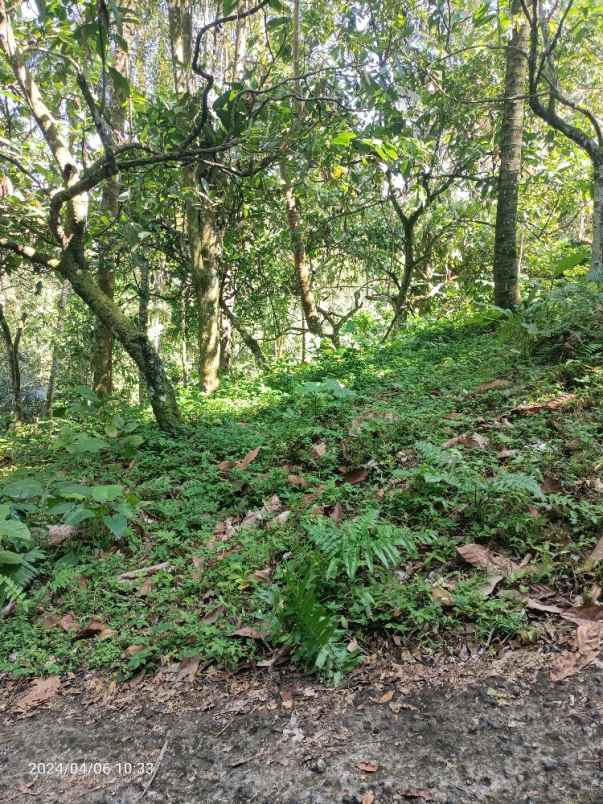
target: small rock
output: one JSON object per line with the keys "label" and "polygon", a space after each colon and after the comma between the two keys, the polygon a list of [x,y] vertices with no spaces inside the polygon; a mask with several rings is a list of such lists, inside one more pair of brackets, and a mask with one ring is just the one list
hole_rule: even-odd
{"label": "small rock", "polygon": [[559,762],[552,758],[545,758],[542,760],[542,764],[545,770],[550,771],[557,769],[559,766]]}

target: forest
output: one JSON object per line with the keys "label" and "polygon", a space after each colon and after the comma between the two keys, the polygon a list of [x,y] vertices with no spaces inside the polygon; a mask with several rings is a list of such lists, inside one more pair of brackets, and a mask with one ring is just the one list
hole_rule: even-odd
{"label": "forest", "polygon": [[438,657],[500,656],[511,647],[545,656],[552,683],[571,678],[599,659],[603,562],[603,3],[590,0],[120,0],[0,0],[0,683],[16,684],[26,710],[53,698],[67,674],[88,673],[122,683],[176,673],[190,681],[225,672],[303,672],[335,686],[383,662],[438,662]]}

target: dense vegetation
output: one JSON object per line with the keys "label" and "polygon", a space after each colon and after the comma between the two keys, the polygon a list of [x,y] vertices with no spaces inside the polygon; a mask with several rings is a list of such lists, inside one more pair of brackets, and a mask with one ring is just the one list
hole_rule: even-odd
{"label": "dense vegetation", "polygon": [[603,85],[599,52],[603,37],[603,9],[591,0],[541,2],[318,2],[177,0],[146,4],[52,0],[24,3],[0,0],[0,295],[2,446],[0,490],[0,669],[18,674],[53,673],[82,666],[117,669],[125,674],[187,656],[231,666],[250,660],[268,663],[288,657],[337,677],[374,650],[493,645],[505,639],[538,640],[543,631],[528,607],[534,587],[586,601],[599,567],[583,563],[597,540],[603,508],[601,417],[603,334]]}

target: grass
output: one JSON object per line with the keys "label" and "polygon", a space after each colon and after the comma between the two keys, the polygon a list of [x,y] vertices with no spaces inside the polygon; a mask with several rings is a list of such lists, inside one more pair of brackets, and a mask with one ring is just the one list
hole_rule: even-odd
{"label": "grass", "polygon": [[[534,330],[534,321],[505,321],[485,316],[411,329],[389,345],[326,352],[312,365],[276,369],[257,380],[228,383],[209,401],[189,391],[181,398],[189,429],[180,439],[161,434],[139,415],[84,398],[61,419],[24,426],[2,437],[3,501],[10,503],[11,517],[28,524],[34,547],[42,551],[34,577],[0,630],[0,670],[16,675],[38,675],[86,668],[116,671],[122,676],[192,656],[228,667],[269,659],[284,645],[295,660],[336,678],[378,647],[432,649],[467,638],[492,644],[503,638],[538,639],[538,622],[530,623],[524,600],[532,584],[545,584],[572,598],[598,577],[581,571],[580,563],[598,540],[603,504],[598,475],[603,462],[601,402],[603,378],[594,336],[568,354],[558,351],[570,325],[558,315],[559,331]],[[492,593],[484,594],[485,574],[462,559],[456,548],[476,542],[527,566],[502,579]],[[568,393],[575,395],[557,410],[518,412],[517,407],[559,398]],[[76,533],[59,543],[49,543],[48,525],[75,522]],[[120,574],[158,564],[168,565],[154,574],[121,581]],[[444,448],[446,441],[465,432],[479,437]],[[17,493],[24,478],[37,480],[41,486]],[[248,464],[235,465],[258,446],[262,449]]]}

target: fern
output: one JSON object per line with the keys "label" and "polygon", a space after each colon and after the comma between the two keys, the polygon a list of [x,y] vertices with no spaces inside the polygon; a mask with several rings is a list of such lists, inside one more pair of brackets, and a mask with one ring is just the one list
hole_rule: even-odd
{"label": "fern", "polygon": [[388,569],[398,564],[401,559],[400,548],[411,557],[417,557],[419,545],[432,543],[435,539],[435,535],[429,532],[413,532],[380,520],[378,510],[369,510],[364,515],[338,526],[331,520],[323,518],[314,520],[307,520],[302,524],[314,543],[327,560],[326,580],[334,580],[343,569],[351,581],[361,568],[372,574],[377,563]]}

